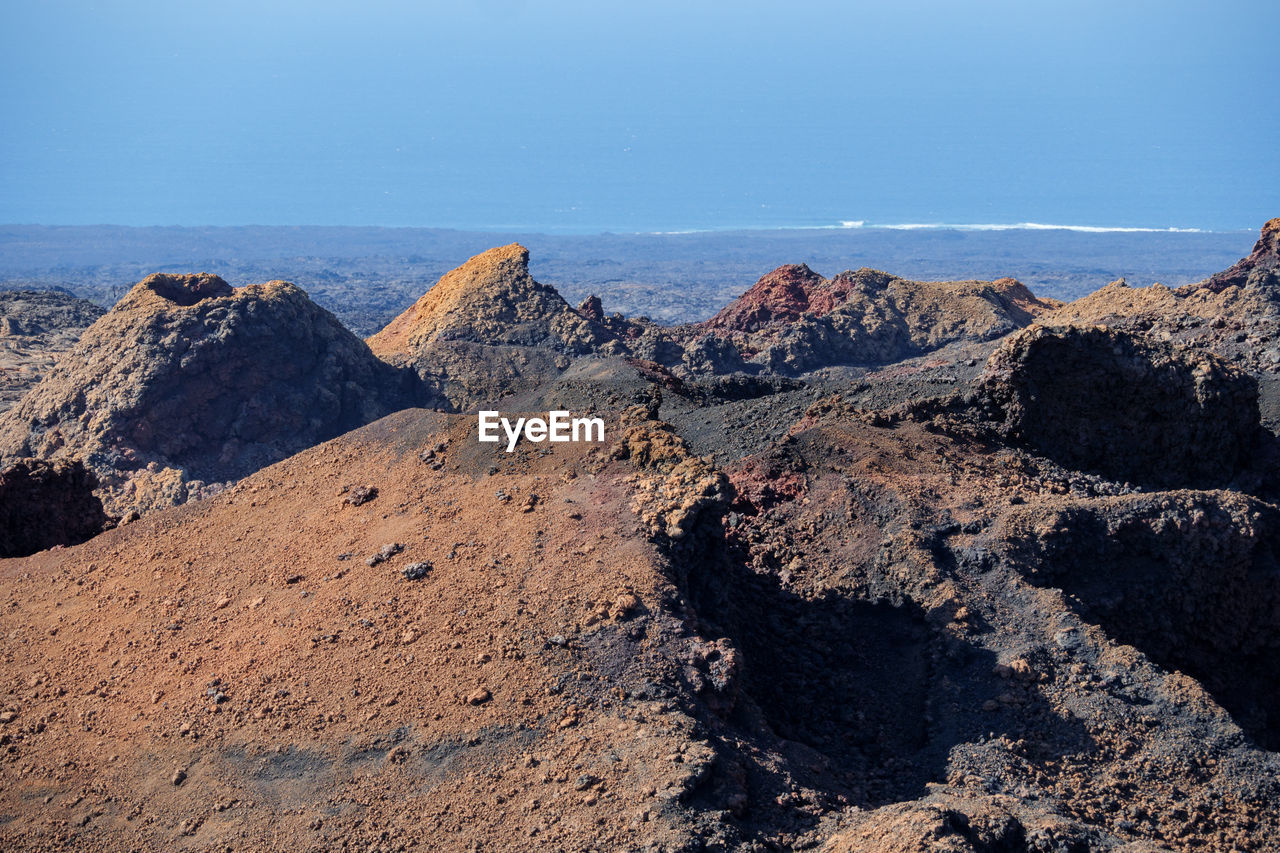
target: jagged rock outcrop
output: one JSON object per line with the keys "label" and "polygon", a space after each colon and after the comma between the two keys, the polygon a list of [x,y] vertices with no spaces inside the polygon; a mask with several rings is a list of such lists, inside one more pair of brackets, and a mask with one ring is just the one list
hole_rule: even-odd
{"label": "jagged rock outcrop", "polygon": [[1050,328],[1036,325],[1009,338],[991,355],[976,391],[1005,439],[1024,443],[1064,466],[1149,485],[1221,485],[1230,481],[1243,466],[1258,436],[1259,411],[1256,380],[1208,353],[1180,349],[1106,327]]}
{"label": "jagged rock outcrop", "polygon": [[1062,589],[1079,602],[1083,612],[1119,641],[1136,646],[1168,670],[1188,673],[1206,687],[1258,744],[1273,752],[1280,748],[1280,626],[1275,617],[1280,610],[1280,515],[1275,506],[1235,492],[1175,491],[1067,501],[1013,511],[1000,527],[996,552],[1036,584]]}
{"label": "jagged rock outcrop", "polygon": [[571,308],[554,288],[535,282],[528,270],[529,251],[517,243],[485,251],[446,275],[407,310],[367,341],[374,354],[392,364],[409,367],[456,408],[465,409],[555,376],[568,365],[570,357],[595,351],[609,337],[593,319]]}
{"label": "jagged rock outcrop", "polygon": [[1269,220],[1262,228],[1261,234],[1250,255],[1226,270],[1215,274],[1205,281],[1195,285],[1188,285],[1178,290],[1181,295],[1203,289],[1218,293],[1230,287],[1249,288],[1274,291],[1280,288],[1280,217]]}
{"label": "jagged rock outcrop", "polygon": [[842,272],[829,281],[803,265],[786,265],[764,276],[750,290],[700,327],[730,341],[743,357],[769,371],[791,375],[835,364],[886,364],[933,350],[952,342],[992,340],[1023,327],[1057,304],[1036,298],[1027,288],[1011,278],[990,282],[913,282],[871,269]]}
{"label": "jagged rock outcrop", "polygon": [[0,291],[0,412],[8,409],[30,389],[50,368],[58,356],[73,345],[85,329],[105,313],[104,309],[86,300],[56,291]]}
{"label": "jagged rock outcrop", "polygon": [[632,479],[637,492],[632,508],[649,529],[667,548],[678,549],[709,519],[714,523],[726,510],[731,498],[728,478],[707,460],[692,454],[683,438],[678,435],[670,424],[657,420],[655,408],[640,405],[625,410],[621,415],[619,427],[623,434],[613,447],[612,457],[629,460],[641,473]]}
{"label": "jagged rock outcrop", "polygon": [[413,402],[406,376],[374,357],[367,347],[294,285],[280,281],[234,289],[216,275],[153,275],[136,285],[112,310],[102,317],[19,404],[0,417],[0,457],[78,458],[100,478],[105,506],[114,514],[182,502],[211,484],[230,481]]}
{"label": "jagged rock outcrop", "polygon": [[26,556],[55,546],[75,545],[90,539],[115,522],[104,513],[101,501],[92,492],[98,485],[96,477],[77,460],[55,460],[21,459],[0,471],[0,557]]}
{"label": "jagged rock outcrop", "polygon": [[1240,367],[1261,374],[1280,373],[1280,218],[1267,222],[1251,254],[1228,269],[1204,281],[1172,289],[1158,283],[1142,288],[1131,288],[1123,278],[1038,318],[1043,325],[1105,325],[1147,333],[1175,344],[1208,350]]}

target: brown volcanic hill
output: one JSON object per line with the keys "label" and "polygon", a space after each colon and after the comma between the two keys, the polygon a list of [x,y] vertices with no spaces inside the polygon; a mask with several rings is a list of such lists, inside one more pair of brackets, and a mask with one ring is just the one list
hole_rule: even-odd
{"label": "brown volcanic hill", "polygon": [[259,468],[408,404],[406,377],[374,357],[363,344],[294,285],[278,281],[235,289],[216,276],[153,275],[136,285],[111,311],[99,319],[20,403],[0,417],[0,457],[79,458],[99,477],[107,511],[117,514],[180,502],[209,484],[235,480]]}
{"label": "brown volcanic hill", "polygon": [[372,351],[387,362],[410,367],[458,408],[466,408],[554,376],[567,365],[569,357],[592,351],[608,338],[599,326],[569,306],[554,288],[536,282],[528,272],[529,251],[516,243],[486,251],[449,273],[385,328],[367,340]]}
{"label": "brown volcanic hill", "polygon": [[660,394],[601,365],[570,394],[649,401],[621,412],[606,408],[608,444],[522,445],[513,455],[475,441],[474,418],[408,409],[254,474],[223,495],[154,514],[76,547],[0,563],[0,838],[9,849],[763,850],[771,849],[1016,851],[1264,850],[1279,830],[1280,756],[1259,749],[1280,737],[1274,714],[1280,520],[1274,507],[1234,492],[1135,493],[1012,449],[939,434],[911,421],[880,427],[834,403],[813,408],[785,437],[719,471],[670,424],[655,420]]}
{"label": "brown volcanic hill", "polygon": [[782,266],[760,278],[746,293],[736,299],[705,323],[707,328],[729,331],[754,332],[769,324],[795,322],[805,311],[820,316],[847,297],[847,291],[843,293],[832,292],[831,283],[804,264]]}
{"label": "brown volcanic hill", "polygon": [[870,269],[842,272],[829,281],[803,265],[789,265],[764,276],[752,288],[699,328],[730,339],[745,357],[771,371],[794,374],[836,364],[886,364],[937,349],[955,341],[988,341],[1025,326],[1058,303],[1037,299],[1026,287],[1011,278],[990,282],[912,282]]}
{"label": "brown volcanic hill", "polygon": [[58,356],[76,342],[85,329],[105,313],[104,309],[86,300],[55,291],[0,291],[0,412],[8,409],[30,389],[50,368]]}

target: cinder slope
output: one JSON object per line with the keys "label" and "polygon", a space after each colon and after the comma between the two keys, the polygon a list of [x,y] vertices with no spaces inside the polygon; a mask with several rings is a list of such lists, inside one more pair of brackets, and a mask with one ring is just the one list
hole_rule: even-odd
{"label": "cinder slope", "polygon": [[[472,419],[407,410],[253,475],[227,493],[142,519],[76,548],[0,564],[3,681],[0,774],[0,838],[7,849],[328,849],[349,845],[412,849],[572,850],[654,843],[675,849],[720,832],[716,822],[681,804],[706,777],[714,757],[687,711],[695,697],[679,698],[682,667],[698,653],[661,550],[636,530],[649,524],[632,512],[634,468],[586,445],[556,445],[546,454],[527,446],[512,456],[473,440]],[[675,520],[678,506],[654,515]]]}
{"label": "cinder slope", "polygon": [[152,515],[78,547],[0,563],[0,714],[0,839],[14,849],[508,849],[932,849],[991,851],[1264,849],[1276,832],[1277,777],[1273,699],[1280,520],[1274,508],[1238,493],[1177,491],[1144,494],[1020,451],[826,400],[782,437],[720,471],[661,420],[658,389],[604,361],[556,383],[561,399],[638,401],[622,411],[604,405],[608,445],[522,445],[514,455],[474,441],[474,418],[406,410],[252,475],[226,494]]}

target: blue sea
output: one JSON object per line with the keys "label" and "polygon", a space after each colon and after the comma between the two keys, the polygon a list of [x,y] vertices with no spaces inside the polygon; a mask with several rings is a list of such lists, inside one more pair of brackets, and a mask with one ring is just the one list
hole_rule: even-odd
{"label": "blue sea", "polygon": [[1164,4],[979,2],[841,3],[825,0],[620,4],[486,0],[470,4],[373,2],[356,11],[337,2],[103,3],[48,0],[5,6],[0,23],[0,223],[163,225],[379,225],[573,233],[945,225],[1229,230],[1251,229],[1280,212],[1280,111],[1274,104],[1280,4],[1173,0]]}

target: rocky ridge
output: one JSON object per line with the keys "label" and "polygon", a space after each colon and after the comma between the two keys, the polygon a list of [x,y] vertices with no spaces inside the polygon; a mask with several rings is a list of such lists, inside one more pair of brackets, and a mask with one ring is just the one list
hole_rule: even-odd
{"label": "rocky ridge", "polygon": [[1232,267],[1201,282],[1173,289],[1157,284],[1144,288],[1130,288],[1123,278],[1039,318],[1046,325],[1105,325],[1142,332],[1184,346],[1206,349],[1251,372],[1270,376],[1280,373],[1280,218],[1267,222],[1251,254]]}
{"label": "rocky ridge", "polygon": [[[576,312],[525,282],[527,255],[510,246],[466,270],[379,344],[396,382],[431,380],[415,360],[445,343],[476,374],[499,351],[516,367],[498,383],[505,411],[588,410],[607,420],[605,444],[520,444],[513,454],[474,441],[474,418],[407,408],[258,471],[216,496],[144,517],[77,546],[0,562],[0,838],[17,849],[521,849],[991,851],[1268,851],[1280,831],[1277,685],[1280,521],[1274,502],[1274,435],[1261,428],[1255,362],[1192,347],[1161,325],[1065,323],[1071,307],[1031,306],[1012,284],[914,291],[868,270],[835,287],[800,267],[787,268],[711,330],[627,321],[589,300]],[[800,358],[804,329],[872,331],[892,326],[869,350],[905,341],[906,360],[849,364],[842,354],[791,380],[786,361],[752,360],[777,345]],[[479,286],[544,300],[558,324],[532,319],[511,339],[467,295]],[[216,281],[160,282],[137,297],[168,312],[236,298]],[[1253,283],[1174,300],[1266,298]],[[691,369],[688,352],[740,361],[733,372]],[[593,335],[575,352],[558,331],[582,324]]]}
{"label": "rocky ridge", "polygon": [[1016,280],[1004,279],[993,282],[911,282],[871,269],[843,272],[828,281],[802,265],[782,267],[766,276],[705,324],[705,329],[732,342],[745,359],[773,372],[795,374],[835,364],[887,364],[934,350],[953,342],[993,340],[1025,326],[1057,305],[1037,298]]}

